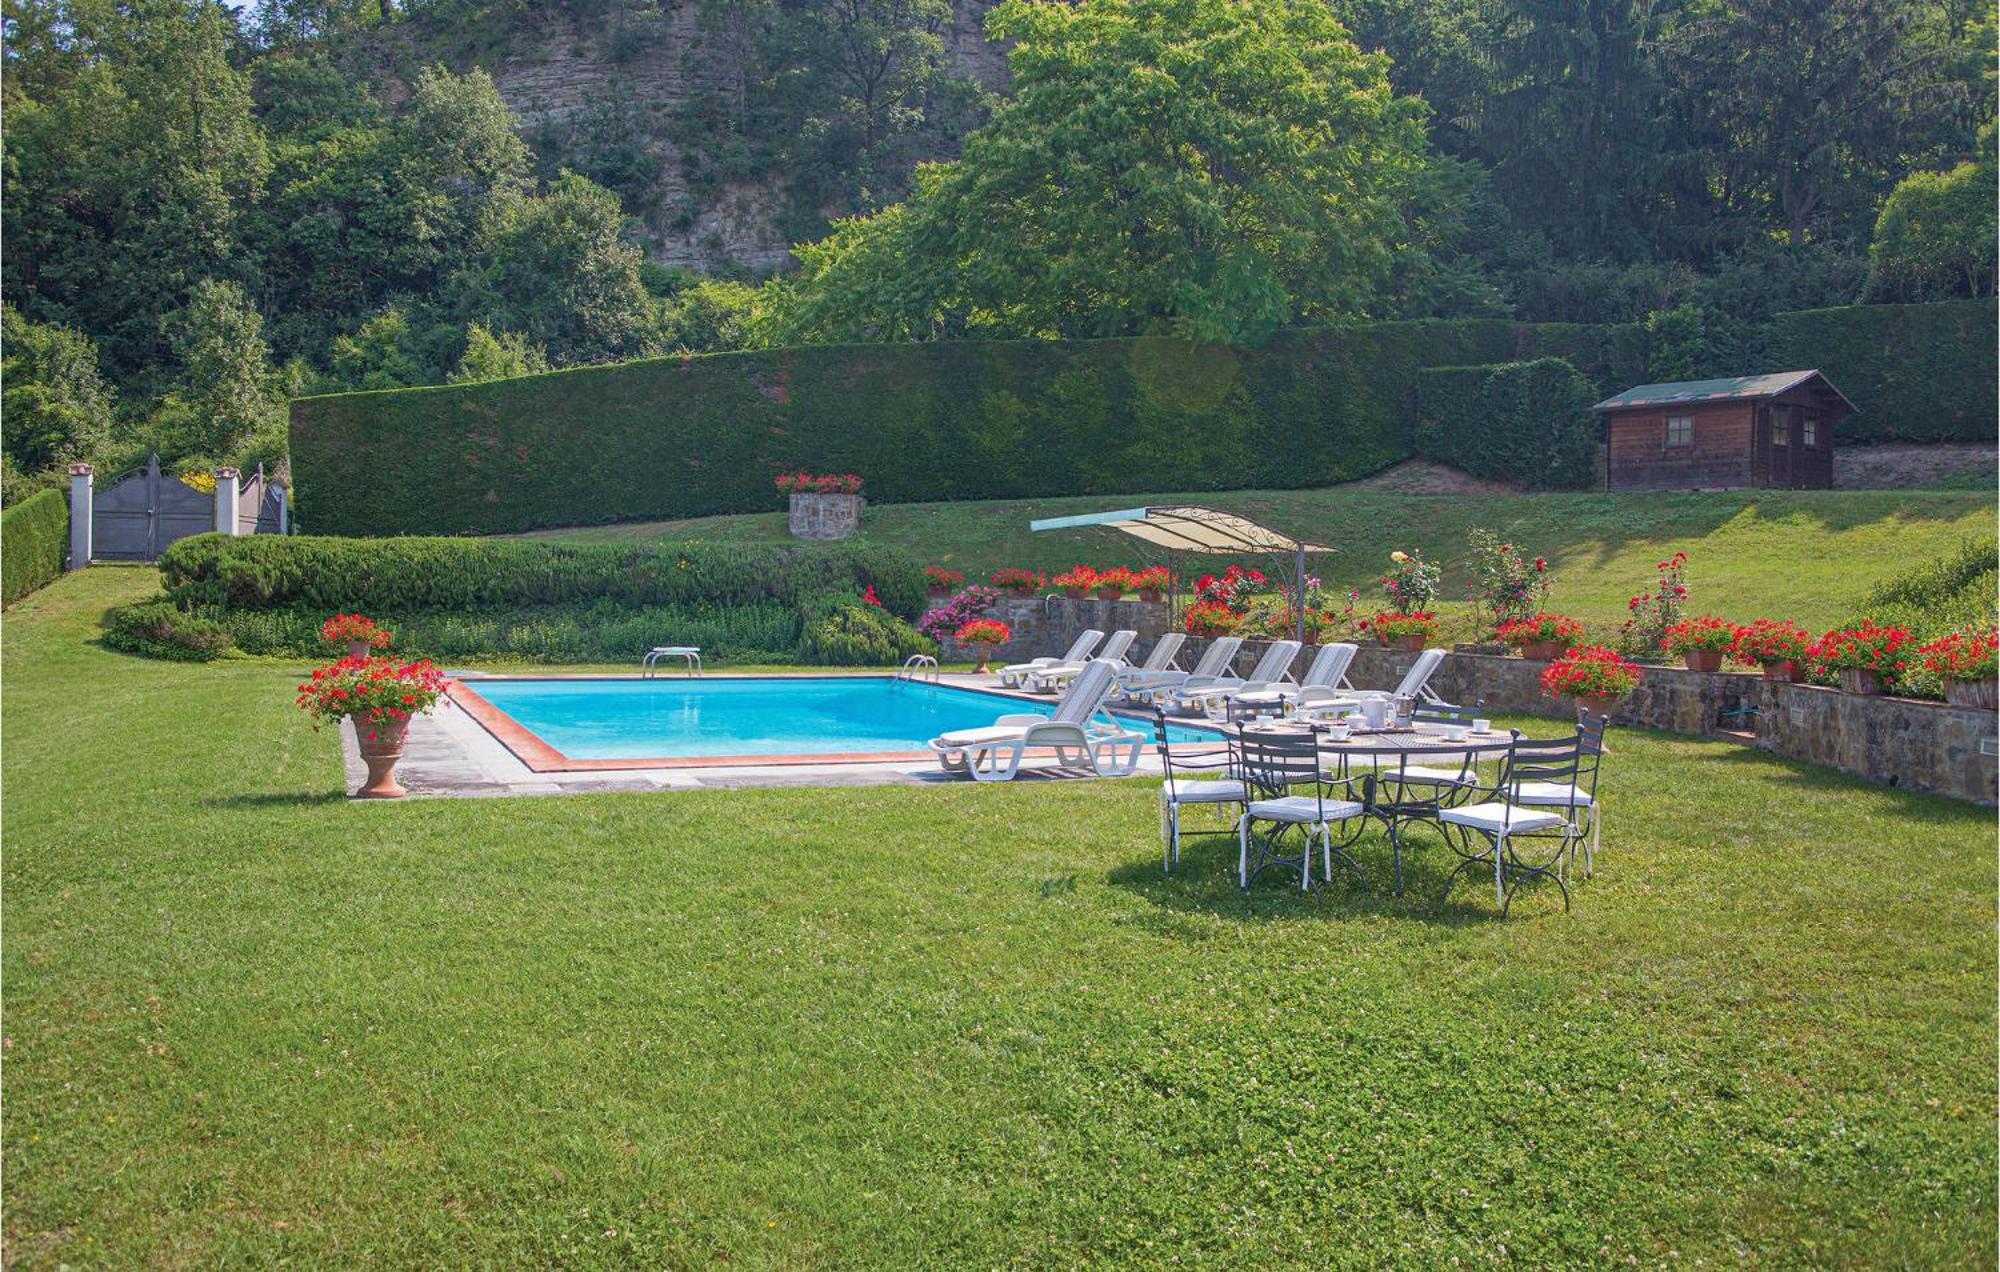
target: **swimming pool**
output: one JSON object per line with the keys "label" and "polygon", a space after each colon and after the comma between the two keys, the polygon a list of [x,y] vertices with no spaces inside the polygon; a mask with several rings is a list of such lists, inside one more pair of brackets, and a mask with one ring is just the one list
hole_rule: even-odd
{"label": "swimming pool", "polygon": [[[483,678],[457,682],[454,698],[534,770],[614,767],[626,764],[674,765],[720,760],[782,762],[903,758],[928,755],[927,740],[947,731],[990,725],[998,714],[1051,712],[1054,705],[965,688],[873,676],[798,676],[685,679]],[[1170,725],[1170,741],[1211,741],[1215,735],[1197,728]],[[1134,716],[1134,728],[1151,733],[1151,720]]]}

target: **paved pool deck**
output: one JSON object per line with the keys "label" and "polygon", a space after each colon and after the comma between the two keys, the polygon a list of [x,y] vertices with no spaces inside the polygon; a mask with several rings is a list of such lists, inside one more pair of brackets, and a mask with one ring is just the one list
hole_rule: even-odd
{"label": "paved pool deck", "polygon": [[[788,786],[808,787],[971,783],[971,778],[943,773],[934,759],[917,761],[756,764],[535,772],[465,710],[449,706],[412,721],[396,776],[412,797],[473,798],[629,791],[663,791]],[[944,674],[940,683],[1005,693],[1045,705],[1055,700],[1053,695],[1018,695],[1002,688],[996,675]],[[342,741],[348,790],[357,790],[367,778],[352,723],[342,726]],[[1016,780],[1102,780],[1083,770],[1056,770],[1031,755]],[[1140,759],[1139,773],[1159,775],[1159,762],[1149,746]],[[478,674],[454,672],[476,687]]]}

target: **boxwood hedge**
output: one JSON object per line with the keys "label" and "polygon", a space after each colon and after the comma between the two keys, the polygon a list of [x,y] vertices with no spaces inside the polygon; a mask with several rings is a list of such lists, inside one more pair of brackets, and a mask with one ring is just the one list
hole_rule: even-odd
{"label": "boxwood hedge", "polygon": [[68,503],[63,491],[52,489],[37,493],[0,513],[0,603],[9,604],[53,581],[63,572],[68,544]]}
{"label": "boxwood hedge", "polygon": [[1856,405],[1858,413],[1838,426],[1839,441],[1950,440],[1991,441],[2000,404],[2000,363],[1995,360],[2000,331],[1994,299],[1899,305],[1865,305],[1776,314],[1764,331],[1765,363],[1771,370],[1818,368]]}
{"label": "boxwood hedge", "polygon": [[871,498],[891,502],[1170,490],[1316,486],[1362,477],[1407,456],[1415,374],[1421,367],[1560,355],[1611,388],[1644,369],[1643,345],[1627,329],[1483,321],[1402,323],[1286,333],[1260,349],[1231,349],[1170,340],[976,341],[890,346],[829,346],[658,359],[479,384],[307,398],[292,404],[292,459],[314,531],[346,534],[503,532],[559,525],[686,517],[777,508],[771,477],[799,468],[864,474]]}
{"label": "boxwood hedge", "polygon": [[1415,444],[1419,453],[1482,477],[1511,479],[1548,489],[1580,489],[1594,484],[1598,438],[1590,409],[1596,390],[1572,365],[1558,357],[1494,365],[1425,369],[1417,378]]}

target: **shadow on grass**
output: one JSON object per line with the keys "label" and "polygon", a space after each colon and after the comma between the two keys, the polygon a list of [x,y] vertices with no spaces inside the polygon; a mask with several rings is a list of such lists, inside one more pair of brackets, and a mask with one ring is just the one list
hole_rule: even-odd
{"label": "shadow on grass", "polygon": [[1976,825],[1989,832],[1993,823],[1993,809],[1939,793],[1909,790],[1896,783],[1878,782],[1828,766],[1782,756],[1750,746],[1731,748],[1707,759],[1711,762],[1757,770],[1759,778],[1797,788],[1803,792],[1826,792],[1830,794],[1860,793],[1885,802],[1885,811],[1909,820],[1944,825]]}
{"label": "shadow on grass", "polygon": [[[1295,872],[1276,866],[1253,880],[1247,892],[1237,884],[1238,849],[1234,834],[1183,833],[1181,861],[1173,875],[1164,874],[1158,858],[1117,867],[1106,876],[1109,884],[1134,892],[1169,915],[1200,915],[1244,922],[1339,920],[1379,917],[1409,920],[1441,928],[1465,928],[1502,919],[1491,895],[1491,872],[1475,868],[1456,879],[1447,904],[1440,910],[1437,901],[1459,857],[1434,834],[1419,829],[1404,843],[1402,895],[1396,895],[1391,849],[1385,833],[1373,827],[1348,849],[1366,880],[1366,891],[1337,864],[1334,882],[1302,891]],[[1537,885],[1517,896],[1511,917],[1518,920],[1546,911],[1561,914],[1561,895],[1553,885]],[[1170,936],[1176,930],[1168,921],[1160,929]]]}
{"label": "shadow on grass", "polygon": [[348,802],[349,798],[345,791],[315,793],[293,792],[272,792],[239,794],[212,798],[204,802],[210,807],[228,809],[258,810],[277,808],[304,808]]}

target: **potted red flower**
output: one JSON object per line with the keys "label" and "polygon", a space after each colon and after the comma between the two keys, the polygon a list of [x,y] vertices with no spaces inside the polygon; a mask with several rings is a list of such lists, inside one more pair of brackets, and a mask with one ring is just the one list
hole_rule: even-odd
{"label": "potted red flower", "polygon": [[1837,673],[1843,691],[1864,696],[1878,696],[1895,683],[1907,661],[1900,656],[1911,641],[1911,633],[1905,628],[1881,625],[1865,620],[1855,628],[1830,630],[1809,650],[1809,657],[1818,666]]}
{"label": "potted red flower", "polygon": [[1046,585],[1045,577],[1038,571],[1016,567],[1003,567],[994,571],[989,580],[992,586],[1000,588],[1015,596],[1025,596],[1032,595]]}
{"label": "potted red flower", "polygon": [[1158,565],[1130,572],[1130,586],[1137,591],[1140,601],[1156,603],[1162,600],[1169,581],[1168,566]]}
{"label": "potted red flower", "polygon": [[1439,629],[1438,621],[1432,613],[1419,611],[1410,613],[1390,612],[1380,613],[1360,623],[1361,630],[1372,632],[1384,646],[1412,651],[1422,651],[1432,642]]}
{"label": "potted red flower", "polygon": [[935,565],[924,566],[927,583],[927,593],[933,597],[942,597],[951,595],[964,580],[963,573]]}
{"label": "potted red flower", "polygon": [[1062,590],[1065,596],[1071,599],[1083,599],[1096,584],[1099,576],[1096,570],[1087,566],[1079,565],[1063,573],[1056,575],[1052,580],[1053,584]]}
{"label": "potted red flower", "polygon": [[960,626],[952,636],[956,643],[971,650],[976,660],[975,672],[984,674],[989,670],[989,662],[993,649],[1007,642],[1011,637],[1011,628],[1003,621],[981,618],[972,620]]}
{"label": "potted red flower", "polygon": [[1601,645],[1570,650],[1544,668],[1539,676],[1544,697],[1569,700],[1578,707],[1608,717],[1621,699],[1635,688],[1643,674],[1641,668]]}
{"label": "potted red flower", "polygon": [[1502,642],[1519,647],[1523,658],[1549,660],[1558,657],[1582,637],[1584,630],[1582,623],[1572,617],[1546,612],[1538,612],[1524,618],[1510,620],[1497,624],[1496,635]]}
{"label": "potted red flower", "polygon": [[1227,635],[1235,632],[1242,618],[1225,603],[1217,601],[1200,601],[1188,607],[1183,616],[1184,630],[1190,635],[1198,637],[1213,637]]}
{"label": "potted red flower", "polygon": [[345,656],[351,658],[366,658],[371,650],[388,648],[393,642],[393,632],[365,615],[341,613],[325,621],[320,630],[320,641],[332,646],[345,646]]}
{"label": "potted red flower", "polygon": [[1116,600],[1121,598],[1132,582],[1132,572],[1124,566],[1112,568],[1098,573],[1094,585],[1096,593],[1101,599]]}
{"label": "potted red flower", "polygon": [[2000,667],[2000,628],[1989,628],[1983,632],[1971,629],[1954,632],[1922,646],[1919,650],[1924,666],[1940,678],[1946,700],[1954,705],[1991,711],[2000,708],[2000,692],[1996,692],[1996,669]]}
{"label": "potted red flower", "polygon": [[1805,662],[1813,642],[1808,630],[1788,620],[1758,620],[1745,627],[1740,627],[1728,651],[1737,661],[1759,665],[1763,679],[1799,683],[1804,681]]}
{"label": "potted red flower", "polygon": [[1733,645],[1738,631],[1735,627],[1712,615],[1702,615],[1670,624],[1663,633],[1660,646],[1669,653],[1681,656],[1688,671],[1713,673],[1720,670],[1725,652]]}
{"label": "potted red flower", "polygon": [[813,474],[801,471],[777,476],[773,481],[778,493],[787,497],[789,530],[794,537],[810,541],[830,541],[848,538],[857,530],[864,501],[860,493],[864,484],[863,478],[855,474]]}
{"label": "potted red flower", "polygon": [[316,731],[323,722],[353,718],[360,753],[368,769],[368,780],[356,794],[361,798],[398,798],[406,792],[394,779],[394,769],[401,756],[409,720],[416,714],[430,712],[444,695],[450,682],[429,660],[402,663],[390,658],[349,657],[314,670],[309,680],[298,685],[297,705],[308,714]]}

